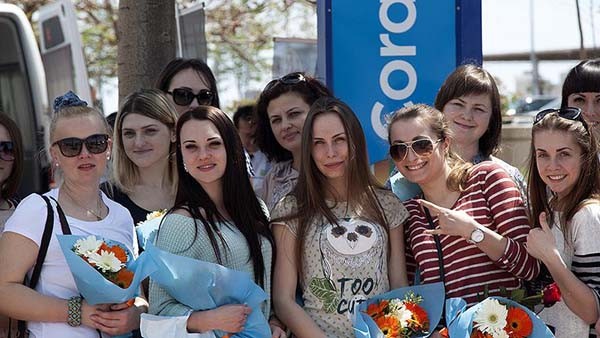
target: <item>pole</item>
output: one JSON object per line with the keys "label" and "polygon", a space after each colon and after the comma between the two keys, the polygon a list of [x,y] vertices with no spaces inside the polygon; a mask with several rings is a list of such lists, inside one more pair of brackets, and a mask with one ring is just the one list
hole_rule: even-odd
{"label": "pole", "polygon": [[537,57],[535,51],[535,42],[534,38],[535,34],[534,26],[534,0],[530,0],[529,5],[530,3],[530,59],[532,66],[532,91],[535,96],[541,94],[538,67],[538,62]]}

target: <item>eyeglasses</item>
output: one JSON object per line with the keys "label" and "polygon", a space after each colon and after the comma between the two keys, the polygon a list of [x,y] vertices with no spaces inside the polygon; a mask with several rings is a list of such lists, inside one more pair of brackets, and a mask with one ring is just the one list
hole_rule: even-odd
{"label": "eyeglasses", "polygon": [[15,160],[15,156],[14,143],[11,141],[2,141],[4,142],[0,142],[0,159],[4,160],[5,161],[13,161]]}
{"label": "eyeglasses", "polygon": [[412,151],[419,156],[426,157],[430,156],[433,152],[435,144],[439,143],[441,139],[434,141],[428,138],[420,139],[410,142],[398,143],[391,145],[389,151],[390,155],[394,161],[398,162],[403,161],[406,157],[410,148]]}
{"label": "eyeglasses", "polygon": [[109,136],[106,134],[95,134],[83,139],[73,137],[62,139],[53,143],[52,145],[58,145],[59,149],[63,156],[68,157],[73,157],[77,156],[81,153],[83,144],[85,143],[86,148],[90,154],[99,154],[105,152],[107,149]]}
{"label": "eyeglasses", "polygon": [[559,117],[571,120],[577,121],[584,122],[582,115],[581,109],[574,107],[565,107],[567,108],[555,109],[546,109],[536,114],[534,121],[534,125],[541,121],[544,117],[552,113],[556,113]]}
{"label": "eyeglasses", "polygon": [[298,72],[294,72],[286,75],[280,78],[270,81],[265,87],[263,91],[264,92],[265,92],[274,88],[277,84],[282,83],[280,84],[290,85],[297,84],[302,82],[306,82],[306,78],[305,77],[302,73]]}
{"label": "eyeglasses", "polygon": [[213,96],[213,92],[207,89],[203,89],[198,92],[198,94],[194,94],[191,89],[185,88],[176,88],[171,92],[166,92],[171,95],[172,95],[174,103],[181,106],[187,106],[191,104],[195,98],[200,105],[207,105],[211,103]]}

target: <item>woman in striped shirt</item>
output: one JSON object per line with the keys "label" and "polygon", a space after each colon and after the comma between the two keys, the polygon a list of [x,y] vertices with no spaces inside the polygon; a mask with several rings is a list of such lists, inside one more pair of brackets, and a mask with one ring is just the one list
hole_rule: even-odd
{"label": "woman in striped shirt", "polygon": [[[555,329],[556,337],[588,337],[589,326],[595,322],[599,316],[600,292],[600,162],[597,155],[598,151],[597,143],[579,108],[564,108],[559,110],[546,110],[537,114],[532,130],[532,137],[529,186],[531,224],[539,223],[541,227],[531,230],[527,240],[527,250],[533,256],[541,260],[547,268],[552,278],[561,290],[562,299],[549,308],[545,308],[539,315],[547,324]],[[548,200],[548,189],[553,193]]]}
{"label": "woman in striped shirt", "polygon": [[399,110],[393,115],[389,124],[390,154],[400,172],[404,177],[420,186],[423,195],[404,202],[410,214],[405,230],[408,272],[419,270],[422,283],[444,281],[447,297],[462,297],[470,304],[477,302],[487,289],[490,295],[499,295],[502,289],[512,290],[521,287],[520,279],[533,279],[539,272],[539,262],[527,253],[524,244],[530,228],[520,192],[512,179],[501,166],[493,162],[485,162],[475,165],[464,162],[450,150],[450,131],[442,113],[435,108],[425,105],[416,105]]}

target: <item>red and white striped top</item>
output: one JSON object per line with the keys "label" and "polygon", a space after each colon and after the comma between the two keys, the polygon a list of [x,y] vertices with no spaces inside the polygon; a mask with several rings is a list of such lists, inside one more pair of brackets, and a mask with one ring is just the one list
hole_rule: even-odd
{"label": "red and white striped top", "polygon": [[[524,244],[530,228],[520,192],[506,171],[493,162],[487,161],[473,167],[465,188],[451,209],[465,211],[479,223],[505,237],[508,241],[502,257],[498,261],[493,261],[477,247],[458,236],[440,235],[444,264],[446,297],[462,297],[470,305],[482,300],[478,295],[482,295],[486,286],[490,295],[499,295],[501,287],[510,290],[520,287],[520,279],[530,280],[538,275],[540,268],[539,261],[527,254]],[[414,276],[416,262],[420,269],[422,283],[438,282],[441,278],[437,251],[433,235],[423,233],[430,227],[424,212],[416,198],[403,202],[410,214],[405,230],[408,272],[410,281]],[[439,220],[432,215],[435,227]]]}

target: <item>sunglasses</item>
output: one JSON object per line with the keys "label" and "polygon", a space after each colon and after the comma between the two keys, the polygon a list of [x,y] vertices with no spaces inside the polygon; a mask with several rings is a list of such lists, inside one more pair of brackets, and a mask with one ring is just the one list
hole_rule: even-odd
{"label": "sunglasses", "polygon": [[271,90],[279,84],[290,85],[297,84],[302,82],[306,82],[306,78],[305,77],[302,73],[298,72],[294,72],[286,75],[280,78],[270,81],[265,87],[263,91],[265,92]]}
{"label": "sunglasses", "polygon": [[194,94],[191,89],[185,88],[176,88],[171,92],[166,92],[171,95],[172,95],[174,103],[180,106],[189,106],[195,98],[200,105],[209,105],[213,98],[213,92],[207,89],[203,89],[198,92],[198,94]]}
{"label": "sunglasses", "polygon": [[0,142],[0,159],[4,160],[5,161],[14,161],[15,159],[15,154],[14,143],[11,141],[2,141],[4,142]]}
{"label": "sunglasses", "polygon": [[556,113],[559,117],[564,118],[570,120],[584,122],[582,115],[581,109],[574,107],[565,107],[567,108],[555,109],[546,109],[538,113],[535,117],[534,121],[534,125],[541,121],[549,114]]}
{"label": "sunglasses", "polygon": [[58,145],[59,149],[63,156],[68,157],[74,157],[80,155],[84,143],[89,153],[94,154],[98,154],[102,153],[106,151],[108,147],[108,142],[109,136],[106,134],[95,134],[83,139],[73,137],[62,139],[53,143],[52,145]]}
{"label": "sunglasses", "polygon": [[426,157],[430,156],[433,152],[435,144],[439,143],[441,139],[434,141],[428,138],[424,138],[426,139],[421,139],[410,142],[401,143],[397,143],[390,146],[389,152],[392,159],[397,162],[403,161],[406,157],[410,148],[416,154],[422,157]]}

